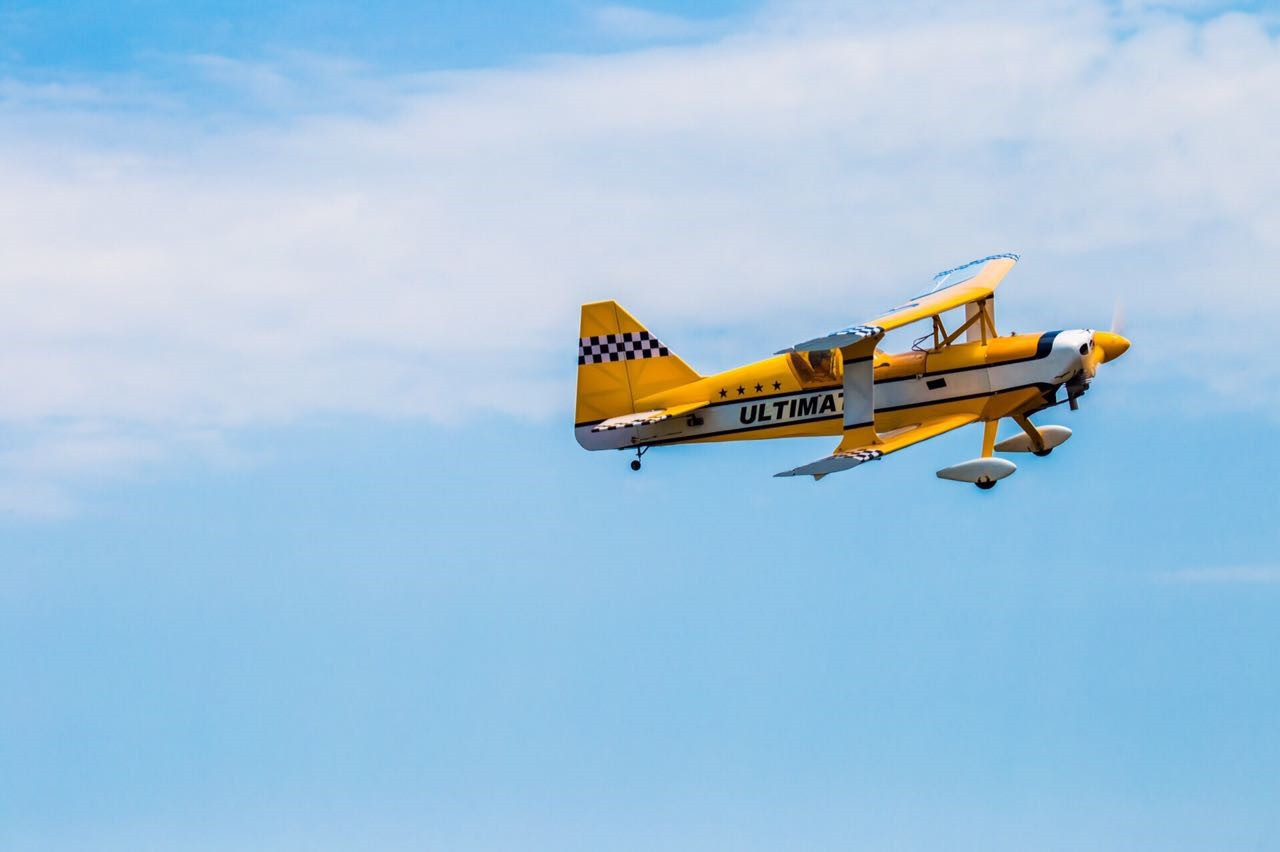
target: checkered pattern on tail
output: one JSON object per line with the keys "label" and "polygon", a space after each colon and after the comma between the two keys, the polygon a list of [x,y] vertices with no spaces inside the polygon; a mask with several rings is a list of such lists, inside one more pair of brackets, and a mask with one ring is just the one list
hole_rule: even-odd
{"label": "checkered pattern on tail", "polygon": [[863,462],[880,459],[883,454],[881,450],[857,450],[850,452],[846,452],[836,453],[837,456],[848,458],[852,458],[860,462]]}
{"label": "checkered pattern on tail", "polygon": [[582,365],[665,356],[669,354],[669,350],[647,331],[641,331],[580,338],[578,364]]}

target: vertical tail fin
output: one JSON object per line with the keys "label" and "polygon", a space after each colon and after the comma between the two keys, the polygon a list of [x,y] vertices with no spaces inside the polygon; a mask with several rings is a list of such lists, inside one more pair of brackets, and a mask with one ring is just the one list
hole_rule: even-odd
{"label": "vertical tail fin", "polygon": [[697,380],[701,377],[613,300],[582,305],[581,313],[575,424],[594,422],[636,411],[636,401],[656,393]]}

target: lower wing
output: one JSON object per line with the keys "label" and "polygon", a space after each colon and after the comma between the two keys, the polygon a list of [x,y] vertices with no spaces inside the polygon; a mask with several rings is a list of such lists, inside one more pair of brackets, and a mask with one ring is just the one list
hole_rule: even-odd
{"label": "lower wing", "polygon": [[879,459],[885,455],[979,420],[978,415],[964,414],[935,418],[882,435],[878,441],[857,446],[847,447],[842,443],[831,456],[775,475],[781,477],[811,475],[816,481],[829,474],[849,469],[865,462]]}

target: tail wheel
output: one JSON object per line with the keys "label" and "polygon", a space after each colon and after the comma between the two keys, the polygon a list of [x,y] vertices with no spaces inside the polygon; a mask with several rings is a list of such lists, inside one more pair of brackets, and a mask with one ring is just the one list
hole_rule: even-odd
{"label": "tail wheel", "polygon": [[981,480],[974,483],[978,488],[984,490],[989,490],[995,487],[996,484],[996,480]]}

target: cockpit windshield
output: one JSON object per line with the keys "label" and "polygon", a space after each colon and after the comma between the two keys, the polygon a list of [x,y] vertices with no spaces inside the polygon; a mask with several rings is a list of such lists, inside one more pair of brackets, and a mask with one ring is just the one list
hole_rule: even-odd
{"label": "cockpit windshield", "polygon": [[792,370],[801,384],[806,387],[828,385],[841,382],[843,371],[843,359],[838,349],[803,352],[789,352],[789,362]]}

